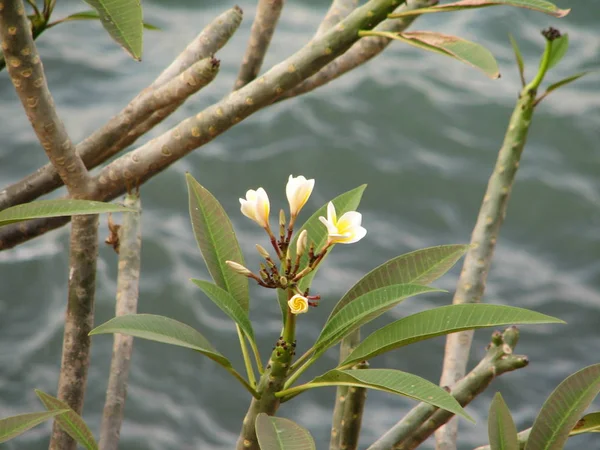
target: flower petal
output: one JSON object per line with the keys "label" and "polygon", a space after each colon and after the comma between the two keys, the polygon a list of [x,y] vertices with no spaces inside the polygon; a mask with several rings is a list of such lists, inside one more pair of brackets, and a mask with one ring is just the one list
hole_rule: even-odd
{"label": "flower petal", "polygon": [[342,230],[349,229],[357,227],[360,227],[362,220],[362,214],[355,211],[350,211],[343,214],[338,221],[337,224],[338,229]]}
{"label": "flower petal", "polygon": [[320,216],[319,219],[326,227],[329,235],[334,235],[338,233],[338,231],[334,224],[333,224],[326,219],[322,216]]}
{"label": "flower petal", "polygon": [[339,241],[339,243],[348,244],[355,243],[364,238],[368,231],[364,228],[360,226],[354,229],[353,229],[351,234],[345,240],[341,241]]}
{"label": "flower petal", "polygon": [[335,207],[333,203],[329,201],[327,208],[327,220],[337,227],[337,217]]}

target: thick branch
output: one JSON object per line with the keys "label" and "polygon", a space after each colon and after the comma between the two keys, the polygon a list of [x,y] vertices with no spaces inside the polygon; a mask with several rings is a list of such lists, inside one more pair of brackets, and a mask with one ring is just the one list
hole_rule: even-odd
{"label": "thick branch", "polygon": [[[138,193],[126,195],[125,206],[134,208],[139,212],[124,213],[123,222],[118,233],[119,245],[119,255],[116,306],[116,316],[136,313],[139,293],[140,260],[141,248],[141,232],[140,213],[141,205]],[[112,358],[105,404],[103,413],[99,444],[100,450],[117,450],[118,447],[127,391],[127,383],[133,346],[133,337],[115,333]]]}
{"label": "thick branch", "polygon": [[[473,399],[487,388],[495,377],[528,365],[528,360],[526,356],[514,355],[513,351],[518,341],[518,331],[516,327],[510,327],[502,333],[494,332],[485,357],[470,373],[454,385],[450,392],[463,407],[469,404]],[[439,427],[453,417],[452,413],[446,411],[425,403],[421,403],[414,408],[399,422],[368,448],[368,450],[401,450],[415,449]]]}
{"label": "thick branch", "polygon": [[[306,93],[326,84],[353,69],[365,63],[383,51],[392,40],[380,37],[367,37],[361,39],[357,42],[346,52],[324,67],[315,74],[281,96],[278,101]],[[379,24],[375,29],[379,31],[396,32],[401,32],[407,29],[414,21],[419,16],[412,16],[398,19],[388,19]],[[402,5],[398,8],[397,12],[422,8],[437,4],[439,0],[407,0],[406,4]]]}
{"label": "thick branch", "polygon": [[[477,303],[481,301],[500,229],[506,215],[508,202],[533,115],[536,94],[526,87],[521,93],[509,123],[503,144],[499,152],[494,170],[490,177],[471,238],[471,245],[465,258],[452,304]],[[447,336],[443,369],[440,384],[451,386],[465,374],[474,331],[465,331],[452,334]],[[450,424],[436,432],[437,450],[452,450],[456,449],[457,421],[453,420]]]}
{"label": "thick branch", "polygon": [[328,11],[324,17],[316,32],[315,36],[319,36],[323,34],[342,20],[352,12],[358,6],[358,0],[333,0],[331,5]]}
{"label": "thick branch", "polygon": [[8,62],[7,67],[18,96],[37,136],[49,159],[72,196],[84,197],[87,189],[88,174],[83,162],[76,152],[63,124],[56,111],[54,102],[49,90],[40,58],[31,33],[31,26],[26,14],[22,0],[5,0],[0,9],[0,34],[4,56]]}
{"label": "thick branch", "polygon": [[284,0],[258,0],[256,15],[251,30],[250,37],[234,89],[238,89],[244,86],[256,78],[262,65],[277,24],[284,4]]}

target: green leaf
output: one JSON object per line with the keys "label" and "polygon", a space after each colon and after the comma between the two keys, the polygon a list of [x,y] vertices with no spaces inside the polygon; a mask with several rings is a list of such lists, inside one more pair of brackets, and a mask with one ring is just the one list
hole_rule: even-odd
{"label": "green leaf", "polygon": [[[308,234],[308,245],[314,243],[315,252],[318,252],[326,242],[328,236],[326,228],[319,220],[320,216],[327,217],[327,203],[319,209],[299,228],[295,231],[295,235],[290,244],[291,249],[296,249],[297,238],[305,228]],[[366,185],[362,185],[354,189],[346,192],[338,196],[332,200],[338,217],[349,211],[355,211],[359,205]],[[320,266],[315,270],[300,280],[297,287],[303,292],[309,287]],[[287,309],[287,299],[285,291],[278,289],[278,297],[283,319],[285,320]],[[301,259],[300,266],[301,268],[306,266],[308,262],[308,252],[306,252]],[[330,248],[327,254],[329,254]]]}
{"label": "green leaf", "polygon": [[589,413],[579,420],[571,431],[570,436],[586,433],[600,433],[600,412],[595,412],[593,413]]}
{"label": "green leaf", "polygon": [[397,33],[378,31],[362,31],[358,34],[362,36],[381,36],[390,39],[395,39],[418,48],[449,56],[480,70],[493,79],[500,77],[498,66],[494,57],[488,49],[478,44],[455,36],[434,32],[424,31]]}
{"label": "green leaf", "polygon": [[429,292],[439,292],[440,290],[413,284],[398,284],[376,289],[360,296],[342,308],[327,321],[319,337],[313,347],[315,351],[314,359],[326,350],[338,342],[349,333],[374,319],[395,306],[407,298],[416,295]]}
{"label": "green leaf", "polygon": [[0,226],[31,219],[88,214],[95,214],[113,212],[131,212],[135,210],[115,204],[88,200],[64,199],[55,199],[53,200],[44,200],[36,201],[14,206],[0,211]]}
{"label": "green leaf", "polygon": [[257,414],[255,425],[257,437],[261,450],[316,450],[314,440],[308,431],[294,422],[288,419],[276,417],[271,417],[264,413]]}
{"label": "green leaf", "polygon": [[246,311],[244,311],[237,301],[226,291],[214,284],[206,281],[195,279],[190,280],[199,287],[217,306],[235,322],[249,339],[253,342],[255,340],[252,326]]}
{"label": "green leaf", "polygon": [[190,216],[195,237],[209,272],[216,285],[230,293],[233,298],[237,301],[244,311],[249,311],[249,294],[248,281],[246,277],[235,272],[226,265],[225,261],[230,260],[243,265],[244,261],[243,256],[230,220],[220,204],[211,193],[202,186],[188,173],[186,177],[188,187]]}
{"label": "green leaf", "polygon": [[525,86],[524,60],[521,52],[516,41],[510,33],[509,38],[513,49],[518,67],[521,81],[523,86]]}
{"label": "green leaf", "polygon": [[142,9],[140,0],[83,0],[98,11],[101,23],[110,36],[119,44],[136,60],[141,60],[143,44],[143,32]]}
{"label": "green leaf", "polygon": [[101,325],[92,330],[89,334],[91,335],[117,333],[138,337],[149,340],[178,346],[192,349],[201,353],[220,364],[226,368],[232,367],[228,359],[216,350],[208,341],[205,337],[193,328],[187,325],[170,318],[158,315],[144,314],[130,314],[116,317]]}
{"label": "green leaf", "polygon": [[516,427],[513,420],[510,412],[500,393],[496,393],[495,397],[491,403],[488,420],[488,432],[491,450],[519,450],[519,446]]}
{"label": "green leaf", "polygon": [[352,287],[344,295],[331,312],[330,317],[337,313],[340,309],[358,297],[372,290],[395,284],[415,284],[426,285],[434,281],[446,273],[465,253],[468,249],[469,245],[446,245],[422,249],[396,257],[377,267],[367,274]]}
{"label": "green leaf", "polygon": [[341,365],[347,366],[358,361],[367,360],[381,354],[419,341],[460,331],[496,326],[520,324],[565,323],[562,320],[536,312],[511,306],[484,304],[461,304],[443,306],[420,312],[398,320],[374,332],[361,342]]}
{"label": "green leaf", "polygon": [[98,446],[92,434],[84,420],[64,402],[41,391],[36,389],[35,391],[41,401],[49,411],[61,411],[68,410],[64,414],[56,415],[55,420],[65,432],[81,445],[88,450],[97,450]]}
{"label": "green leaf", "polygon": [[[59,23],[75,21],[88,20],[100,20],[100,14],[95,10],[88,10],[72,14],[51,24],[51,25],[55,25]],[[143,28],[153,31],[160,31],[160,28],[152,24],[143,21]]]}
{"label": "green leaf", "polygon": [[5,442],[14,438],[49,419],[68,410],[61,410],[49,411],[33,413],[28,413],[5,418],[0,420],[0,443]]}
{"label": "green leaf", "polygon": [[588,71],[585,71],[587,72],[581,72],[568,77],[560,81],[549,86],[544,94],[544,96],[555,90],[580,78],[592,72]]}
{"label": "green leaf", "polygon": [[583,369],[568,377],[552,392],[542,407],[534,423],[527,443],[526,450],[558,450],[562,449],[571,431],[600,390],[600,363]]}
{"label": "green leaf", "polygon": [[566,53],[568,49],[569,43],[568,34],[563,34],[559,38],[552,40],[552,46],[549,57],[548,69],[553,67],[560,62]]}
{"label": "green leaf", "polygon": [[452,395],[437,385],[415,375],[397,370],[387,369],[375,369],[341,370],[334,369],[313,380],[305,386],[314,387],[336,385],[343,385],[369,388],[401,395],[436,406],[461,416],[473,422],[473,420],[464,410]]}
{"label": "green leaf", "polygon": [[426,8],[416,9],[412,11],[406,11],[399,13],[391,14],[389,18],[396,18],[430,13],[447,12],[501,5],[519,7],[533,10],[551,15],[557,17],[563,17],[569,13],[571,9],[561,9],[549,1],[541,0],[464,0],[456,2],[443,4]]}

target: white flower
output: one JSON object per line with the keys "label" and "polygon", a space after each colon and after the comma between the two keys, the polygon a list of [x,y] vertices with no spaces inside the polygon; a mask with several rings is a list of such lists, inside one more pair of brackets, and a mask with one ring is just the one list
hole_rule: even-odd
{"label": "white flower", "polygon": [[306,203],[311,194],[314,187],[315,179],[308,180],[303,176],[294,177],[290,174],[286,189],[286,194],[290,207],[290,211],[292,218],[295,218]]}
{"label": "white flower", "polygon": [[246,194],[246,199],[239,198],[241,205],[241,212],[247,217],[254,221],[262,227],[268,230],[269,226],[269,219],[270,205],[268,196],[263,188],[259,188],[256,190],[248,190]]}
{"label": "white flower", "polygon": [[350,211],[343,214],[338,221],[334,205],[330,201],[327,208],[327,219],[321,216],[319,220],[327,227],[329,243],[337,243],[348,244],[357,242],[365,236],[367,232],[365,228],[361,226],[362,216],[361,214],[355,211]]}
{"label": "white flower", "polygon": [[304,229],[300,234],[297,241],[296,250],[296,255],[299,257],[303,255],[306,249],[308,241],[308,233],[306,229]]}
{"label": "white flower", "polygon": [[252,272],[248,269],[242,265],[238,263],[233,261],[227,260],[226,263],[232,270],[239,274],[246,276],[251,276]]}
{"label": "white flower", "polygon": [[298,314],[307,313],[309,305],[307,298],[301,295],[296,294],[288,301],[288,305],[290,310],[293,314]]}

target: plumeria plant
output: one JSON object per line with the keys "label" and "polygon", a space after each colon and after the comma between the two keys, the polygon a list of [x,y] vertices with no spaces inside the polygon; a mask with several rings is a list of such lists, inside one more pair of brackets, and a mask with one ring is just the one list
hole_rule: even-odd
{"label": "plumeria plant", "polygon": [[[334,307],[317,340],[297,358],[297,338],[303,332],[297,323],[297,318],[319,304],[320,296],[311,294],[310,287],[313,278],[331,250],[338,244],[355,244],[368,234],[362,223],[362,215],[357,211],[365,186],[361,186],[338,196],[315,212],[303,225],[297,227],[297,219],[315,187],[315,180],[290,175],[286,188],[289,211],[280,210],[276,233],[271,223],[271,204],[264,188],[247,191],[245,198],[240,198],[241,212],[265,231],[272,247],[271,252],[257,243],[256,249],[263,261],[256,270],[247,267],[230,220],[220,203],[188,173],[189,206],[193,231],[213,282],[195,279],[191,280],[236,324],[246,372],[245,377],[201,334],[190,326],[166,317],[144,314],[118,316],[93,330],[91,334],[120,333],[193,349],[219,363],[244,386],[251,396],[251,403],[243,422],[237,449],[275,448],[265,444],[280,427],[309,436],[287,419],[268,418],[276,415],[279,405],[309,389],[330,386],[350,386],[359,389],[369,388],[409,397],[435,408],[472,420],[459,403],[448,391],[423,378],[391,368],[367,368],[366,361],[377,355],[417,341],[461,330],[518,323],[554,323],[560,320],[535,312],[513,307],[481,304],[446,306],[403,318],[375,332],[356,347],[338,366],[308,382],[299,382],[300,377],[324,352],[361,327],[411,296],[442,292],[427,285],[443,275],[468,249],[468,245],[448,245],[424,249],[394,258],[368,273],[351,288]],[[273,339],[274,345],[269,357],[264,362],[255,340],[252,323],[249,317],[249,280],[275,292],[282,314],[282,333]],[[506,349],[501,336],[493,349],[502,348]]]}

